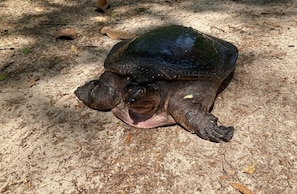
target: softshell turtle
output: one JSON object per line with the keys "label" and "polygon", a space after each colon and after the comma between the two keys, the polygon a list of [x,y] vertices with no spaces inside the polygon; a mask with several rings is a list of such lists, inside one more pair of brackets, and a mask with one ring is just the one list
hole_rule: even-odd
{"label": "softshell turtle", "polygon": [[100,110],[111,110],[119,118],[128,124],[138,128],[152,128],[166,125],[179,124],[189,131],[196,134],[202,138],[208,140],[215,142],[225,142],[230,141],[233,136],[234,131],[233,127],[218,126],[216,117],[210,113],[210,109],[213,104],[219,89],[223,81],[233,72],[238,55],[238,50],[233,44],[206,34],[200,32],[191,28],[177,25],[173,25],[155,29],[140,36],[132,40],[126,40],[119,43],[114,46],[108,55],[104,63],[105,71],[99,79],[91,81],[80,87],[75,92],[76,96],[87,106],[93,109]]}

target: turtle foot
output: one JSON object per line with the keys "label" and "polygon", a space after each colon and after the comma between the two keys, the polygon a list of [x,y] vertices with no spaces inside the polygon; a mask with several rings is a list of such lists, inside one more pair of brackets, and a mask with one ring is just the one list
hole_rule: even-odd
{"label": "turtle foot", "polygon": [[204,139],[214,142],[218,143],[221,142],[229,142],[232,138],[234,134],[234,128],[232,127],[218,126],[217,124],[217,120],[218,120],[214,115],[210,114],[206,114],[205,117],[209,119],[204,119],[203,121],[199,123],[198,130],[196,130],[197,135]]}
{"label": "turtle foot", "polygon": [[234,134],[234,129],[233,127],[217,126],[217,125],[210,128],[204,128],[203,130],[199,130],[198,135],[199,136],[204,139],[214,142],[218,143],[221,142],[229,142],[232,138]]}

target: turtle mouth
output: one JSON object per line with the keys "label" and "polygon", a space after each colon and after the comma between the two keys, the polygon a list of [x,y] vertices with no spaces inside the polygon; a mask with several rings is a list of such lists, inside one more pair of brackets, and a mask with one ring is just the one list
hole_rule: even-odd
{"label": "turtle mouth", "polygon": [[136,113],[142,114],[155,112],[156,108],[156,100],[152,99],[141,99],[143,100],[138,100],[131,103],[127,102],[128,109],[133,112]]}
{"label": "turtle mouth", "polygon": [[146,85],[128,85],[124,91],[124,101],[126,104],[129,110],[135,113],[142,114],[148,114],[156,112],[157,109],[160,103],[160,96],[158,88],[156,85],[148,84]]}
{"label": "turtle mouth", "polygon": [[132,120],[133,120],[133,124],[136,125],[142,122],[144,122],[148,120],[153,117],[154,114],[152,113],[142,113],[134,112],[130,110],[129,111],[129,115]]}

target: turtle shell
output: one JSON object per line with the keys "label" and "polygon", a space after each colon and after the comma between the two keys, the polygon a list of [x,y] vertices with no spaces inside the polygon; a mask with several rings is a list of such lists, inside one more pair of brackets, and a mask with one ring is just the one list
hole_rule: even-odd
{"label": "turtle shell", "polygon": [[155,29],[140,36],[132,40],[126,40],[119,43],[114,46],[105,61],[104,67],[107,71],[111,71],[118,74],[130,77],[137,82],[150,82],[158,80],[196,80],[203,79],[216,80],[220,81],[224,79],[233,71],[238,55],[238,50],[233,44],[228,42],[200,32],[192,28],[177,25],[173,25]]}

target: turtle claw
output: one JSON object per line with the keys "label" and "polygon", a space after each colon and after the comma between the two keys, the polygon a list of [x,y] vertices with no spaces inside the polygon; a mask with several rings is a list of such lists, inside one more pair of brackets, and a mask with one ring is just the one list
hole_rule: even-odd
{"label": "turtle claw", "polygon": [[206,116],[208,116],[209,120],[205,119],[205,122],[200,122],[200,125],[198,126],[198,130],[196,130],[197,135],[204,139],[214,142],[218,143],[221,142],[229,142],[232,138],[234,134],[234,128],[232,127],[218,126],[217,123],[217,118],[210,114]]}
{"label": "turtle claw", "polygon": [[215,128],[208,129],[204,129],[204,136],[200,136],[203,138],[209,140],[213,142],[219,143],[220,142],[229,142],[232,138],[234,134],[234,128],[232,127],[218,126],[213,127]]}

